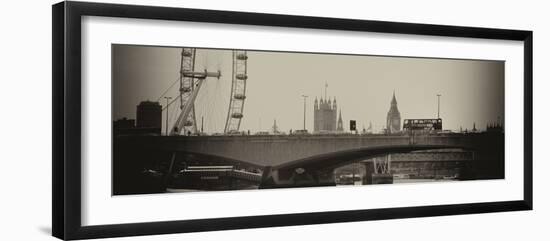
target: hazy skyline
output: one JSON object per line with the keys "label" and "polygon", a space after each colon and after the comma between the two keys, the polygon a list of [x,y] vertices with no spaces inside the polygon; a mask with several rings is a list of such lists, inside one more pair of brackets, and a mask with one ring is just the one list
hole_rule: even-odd
{"label": "hazy skyline", "polygon": [[[306,128],[313,131],[313,105],[315,98],[324,97],[325,83],[328,84],[327,93],[331,100],[335,97],[343,118],[345,130],[349,130],[349,120],[356,120],[359,130],[371,122],[377,131],[384,127],[394,90],[402,119],[433,118],[437,116],[437,94],[441,94],[441,115],[444,129],[457,130],[461,127],[471,129],[474,121],[478,128],[484,128],[488,122],[496,122],[498,117],[504,120],[504,61],[488,61],[352,55],[253,51],[248,51],[248,77],[244,115],[240,130],[269,131],[275,118],[280,131],[303,129],[303,95],[307,95]],[[162,93],[178,78],[181,48],[112,45],[113,63],[112,81],[113,87],[113,120],[125,117],[134,119],[136,108],[140,101],[147,100],[157,101]],[[197,116],[197,126],[201,125],[201,117],[205,118],[204,126],[206,132],[223,132],[229,100],[231,81],[231,50],[197,49],[196,70],[222,71],[221,79],[207,79],[196,102]],[[178,83],[167,95],[173,97],[178,96]],[[177,104],[170,107],[171,114],[176,112]],[[164,107],[165,101],[161,98],[160,102]],[[163,112],[163,126],[165,116]]]}

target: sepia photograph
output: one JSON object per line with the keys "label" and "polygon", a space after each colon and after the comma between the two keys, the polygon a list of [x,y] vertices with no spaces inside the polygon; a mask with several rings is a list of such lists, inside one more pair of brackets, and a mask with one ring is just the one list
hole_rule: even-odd
{"label": "sepia photograph", "polygon": [[355,186],[386,184],[426,185],[430,183],[505,179],[504,110],[504,61],[485,59],[453,59],[406,56],[386,56],[332,53],[288,52],[280,51],[167,46],[111,44],[112,84],[112,195],[120,195],[289,188]]}

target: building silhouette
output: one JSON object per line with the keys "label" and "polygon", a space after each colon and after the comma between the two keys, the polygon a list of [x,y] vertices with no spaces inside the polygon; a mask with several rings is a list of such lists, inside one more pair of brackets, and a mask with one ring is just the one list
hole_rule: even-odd
{"label": "building silhouette", "polygon": [[400,131],[401,129],[401,118],[399,110],[398,111],[397,103],[395,95],[395,91],[394,90],[393,96],[391,102],[390,110],[388,111],[387,118],[387,124],[386,129],[387,133],[396,133]]}
{"label": "building silhouette", "polygon": [[160,130],[162,127],[162,106],[157,102],[147,101],[143,101],[137,106],[136,119],[136,128],[157,128]]}
{"label": "building silhouette", "polygon": [[314,132],[336,132],[337,110],[337,104],[336,99],[332,100],[328,99],[325,96],[325,99],[321,98],[318,102],[317,97],[314,102]]}
{"label": "building silhouette", "polygon": [[114,121],[113,127],[115,130],[122,129],[128,129],[135,128],[135,120],[133,119],[129,119],[125,117],[122,118]]}
{"label": "building silhouette", "polygon": [[498,122],[494,123],[488,123],[486,128],[487,132],[497,132],[501,133],[505,130],[499,120]]}
{"label": "building silhouette", "polygon": [[276,119],[274,119],[274,124],[273,122],[272,130],[273,134],[279,134],[282,132],[280,132],[276,122]]}

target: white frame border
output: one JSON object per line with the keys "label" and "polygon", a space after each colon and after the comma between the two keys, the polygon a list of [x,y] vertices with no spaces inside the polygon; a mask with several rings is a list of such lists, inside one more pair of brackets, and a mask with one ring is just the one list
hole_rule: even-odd
{"label": "white frame border", "polygon": [[[154,20],[96,17],[82,17],[82,222],[82,226],[91,225],[197,219],[227,217],[366,209],[519,200],[523,200],[523,128],[511,128],[519,126],[523,127],[524,100],[523,91],[523,41],[518,41],[444,37],[308,29]],[[111,43],[168,46],[192,46],[268,50],[428,57],[506,60],[505,71],[505,137],[506,145],[505,172],[506,180],[456,182],[431,184],[366,186],[343,188],[308,188],[250,191],[238,191],[157,195],[111,196],[111,99],[104,97],[111,94]],[[204,38],[191,39],[185,36],[189,31]],[[347,201],[338,202],[340,198]]]}

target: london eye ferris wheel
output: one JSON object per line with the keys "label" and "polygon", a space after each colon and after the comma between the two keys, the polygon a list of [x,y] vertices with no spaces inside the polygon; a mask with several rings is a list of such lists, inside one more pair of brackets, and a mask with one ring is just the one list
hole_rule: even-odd
{"label": "london eye ferris wheel", "polygon": [[162,95],[159,99],[169,94],[169,90],[178,85],[178,90],[172,90],[174,97],[163,107],[167,135],[192,135],[204,133],[217,134],[233,134],[238,133],[244,116],[245,98],[246,100],[247,66],[248,56],[246,50],[224,50],[191,48],[183,47],[180,53],[179,77]]}

